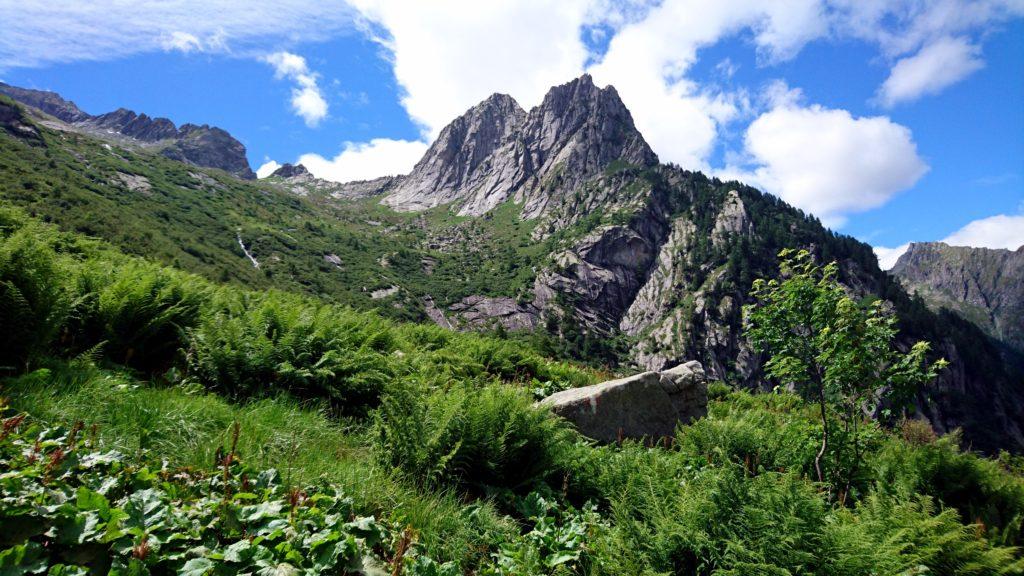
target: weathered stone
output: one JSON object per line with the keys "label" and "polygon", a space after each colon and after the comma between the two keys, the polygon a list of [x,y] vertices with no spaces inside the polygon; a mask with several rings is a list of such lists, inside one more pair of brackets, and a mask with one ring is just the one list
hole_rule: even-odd
{"label": "weathered stone", "polygon": [[601,442],[611,442],[622,439],[657,439],[674,435],[677,424],[685,424],[706,415],[707,393],[703,370],[699,362],[693,361],[661,373],[647,372],[587,387],[572,389],[554,394],[541,401],[541,405],[550,406],[554,413],[572,422],[581,434]]}
{"label": "weathered stone", "polygon": [[496,323],[508,330],[531,330],[537,328],[540,322],[539,310],[529,304],[520,304],[515,299],[506,297],[487,297],[475,295],[466,298],[448,308],[456,316],[461,324],[476,328],[486,328]]}

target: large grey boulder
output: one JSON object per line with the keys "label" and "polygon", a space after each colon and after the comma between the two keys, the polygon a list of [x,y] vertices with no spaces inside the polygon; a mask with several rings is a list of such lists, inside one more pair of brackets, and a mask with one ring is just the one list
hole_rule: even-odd
{"label": "large grey boulder", "polygon": [[647,372],[591,386],[563,391],[545,398],[539,404],[550,407],[554,413],[572,422],[581,434],[602,442],[612,442],[622,439],[657,439],[673,435],[678,424],[686,424],[705,415],[707,408],[707,392],[703,369],[699,362],[692,361],[663,372]]}

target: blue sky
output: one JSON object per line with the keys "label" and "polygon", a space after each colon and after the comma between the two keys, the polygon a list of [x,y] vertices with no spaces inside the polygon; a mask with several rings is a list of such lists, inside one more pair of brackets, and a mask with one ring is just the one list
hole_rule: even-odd
{"label": "blue sky", "polygon": [[228,130],[246,145],[252,166],[301,160],[321,177],[343,180],[406,172],[445,123],[492,92],[510,92],[526,109],[538,103],[548,87],[590,71],[598,84],[615,84],[653,148],[666,161],[749,182],[821,217],[826,224],[875,245],[889,261],[909,241],[941,240],[970,245],[1015,248],[1024,242],[1024,3],[1019,0],[893,0],[798,0],[776,3],[741,0],[673,0],[620,3],[598,0],[493,2],[358,0],[325,4],[306,0],[193,2],[81,3],[60,1],[39,5],[0,0],[0,20],[10,23],[0,41],[0,79],[11,84],[57,91],[93,114],[124,107],[183,122],[215,124]]}

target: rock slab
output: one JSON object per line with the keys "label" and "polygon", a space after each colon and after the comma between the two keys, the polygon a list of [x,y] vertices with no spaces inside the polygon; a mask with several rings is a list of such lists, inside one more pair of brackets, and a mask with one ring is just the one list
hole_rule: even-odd
{"label": "rock slab", "polygon": [[554,413],[572,422],[581,434],[601,442],[612,442],[622,439],[657,439],[674,435],[677,424],[686,424],[707,414],[707,391],[703,368],[699,362],[692,361],[662,372],[647,372],[591,386],[563,391],[545,398],[539,404],[550,407]]}

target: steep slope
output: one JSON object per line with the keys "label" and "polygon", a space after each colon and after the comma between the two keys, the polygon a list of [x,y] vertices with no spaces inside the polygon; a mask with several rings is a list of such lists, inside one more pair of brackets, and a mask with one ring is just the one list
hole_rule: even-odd
{"label": "steep slope", "polygon": [[122,108],[115,111],[95,116],[85,113],[73,103],[52,92],[20,88],[0,83],[0,93],[55,118],[60,121],[55,127],[89,133],[96,136],[112,138],[121,145],[136,145],[155,148],[166,157],[198,166],[221,169],[244,179],[254,179],[255,175],[249,166],[244,145],[224,130],[206,125],[184,124],[180,128],[167,118],[154,118]]}
{"label": "steep slope", "polygon": [[946,307],[959,313],[984,329],[988,334],[1024,354],[1024,245],[1016,250],[978,248],[951,246],[937,242],[924,243],[912,243],[891,271],[909,291],[919,293],[932,308]]}

